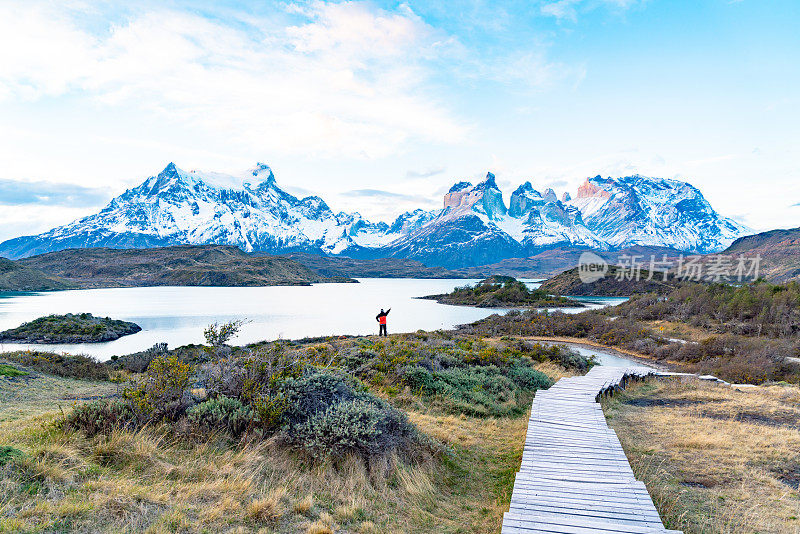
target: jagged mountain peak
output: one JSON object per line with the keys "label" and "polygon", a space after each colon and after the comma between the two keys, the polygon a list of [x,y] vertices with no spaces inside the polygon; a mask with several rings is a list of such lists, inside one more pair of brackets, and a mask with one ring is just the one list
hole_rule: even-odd
{"label": "jagged mountain peak", "polygon": [[495,189],[499,190],[499,189],[496,183],[496,179],[495,175],[491,172],[487,172],[486,176],[483,181],[477,184],[474,189],[476,190]]}
{"label": "jagged mountain peak", "polygon": [[577,197],[569,202],[579,210],[587,227],[611,247],[658,244],[694,253],[705,253],[720,250],[738,236],[748,233],[749,229],[732,220],[720,216],[710,205],[699,190],[687,182],[672,179],[648,177],[636,174],[617,178],[596,176],[588,179],[579,187]]}
{"label": "jagged mountain peak", "polygon": [[274,180],[274,175],[272,169],[267,165],[258,161],[255,166],[249,172],[255,177],[261,177],[265,175],[268,177],[266,178]]}
{"label": "jagged mountain peak", "polygon": [[472,183],[470,182],[465,181],[461,181],[456,183],[449,189],[448,193],[451,193],[461,191],[472,187]]}
{"label": "jagged mountain peak", "polygon": [[525,215],[535,206],[539,205],[542,201],[542,196],[540,192],[534,189],[530,181],[527,181],[522,184],[511,194],[508,213],[512,217],[521,217]]}
{"label": "jagged mountain peak", "polygon": [[596,176],[585,180],[574,199],[566,193],[560,201],[551,188],[540,194],[528,180],[515,189],[507,209],[493,173],[488,172],[484,180],[475,185],[466,181],[456,182],[444,196],[443,209],[427,211],[418,209],[401,214],[392,224],[369,222],[357,212],[335,214],[318,195],[299,199],[281,189],[271,168],[262,162],[239,176],[197,171],[185,172],[170,162],[162,171],[114,199],[98,213],[36,236],[16,238],[0,244],[0,256],[18,257],[67,248],[100,246],[122,248],[190,244],[233,244],[246,251],[284,252],[299,251],[367,257],[395,256],[416,259],[436,265],[462,267],[533,254],[545,247],[566,246],[613,248],[635,245],[669,246],[692,252],[718,251],[747,231],[744,227],[717,214],[699,191],[686,182],[635,175],[617,178]]}
{"label": "jagged mountain peak", "polygon": [[595,197],[607,198],[611,195],[604,189],[595,183],[603,178],[599,175],[592,178],[587,178],[578,188],[576,196],[577,199]]}

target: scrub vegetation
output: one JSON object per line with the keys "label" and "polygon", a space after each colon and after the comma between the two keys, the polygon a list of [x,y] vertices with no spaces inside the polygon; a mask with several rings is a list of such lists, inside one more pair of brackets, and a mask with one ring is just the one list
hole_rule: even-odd
{"label": "scrub vegetation", "polygon": [[531,289],[525,283],[508,276],[495,275],[481,281],[473,286],[458,287],[448,294],[433,295],[424,297],[445,304],[482,307],[486,308],[531,307],[539,308],[546,307],[582,307],[583,303],[566,297],[552,295],[541,289]]}
{"label": "scrub vegetation", "polygon": [[721,284],[685,284],[665,296],[653,293],[633,296],[630,300],[618,306],[576,314],[527,312],[511,312],[502,317],[496,315],[461,328],[461,332],[472,335],[574,338],[610,346],[634,355],[657,360],[690,372],[709,373],[729,381],[759,384],[774,381],[800,382],[800,285],[794,282],[782,285],[758,282],[740,287]]}
{"label": "scrub vegetation", "polygon": [[[103,365],[112,381],[97,382],[60,378],[14,363],[15,367],[30,373],[25,383],[15,383],[15,411],[0,411],[0,444],[4,447],[0,469],[0,531],[73,530],[108,531],[325,532],[496,532],[508,503],[527,428],[527,407],[536,389],[547,387],[559,377],[585,371],[593,363],[563,347],[551,347],[512,338],[486,339],[423,332],[405,335],[268,342],[245,347],[193,346],[170,350],[161,345],[132,358],[123,357]],[[44,384],[59,391],[44,409],[39,393]]]}

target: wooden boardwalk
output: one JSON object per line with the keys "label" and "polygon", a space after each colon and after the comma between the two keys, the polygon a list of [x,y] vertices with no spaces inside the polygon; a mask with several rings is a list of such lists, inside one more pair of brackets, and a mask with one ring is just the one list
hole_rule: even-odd
{"label": "wooden boardwalk", "polygon": [[597,366],[581,377],[563,378],[548,390],[538,391],[533,402],[521,467],[516,477],[509,511],[504,516],[502,534],[559,534],[676,533],[665,528],[643,483],[636,480],[615,432],[609,428],[597,399],[602,393],[624,385],[628,377],[650,375],[654,370],[644,367],[607,367]]}

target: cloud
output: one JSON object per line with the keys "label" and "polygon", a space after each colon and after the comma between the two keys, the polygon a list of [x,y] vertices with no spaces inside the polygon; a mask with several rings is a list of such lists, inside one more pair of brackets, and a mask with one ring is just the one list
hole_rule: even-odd
{"label": "cloud", "polygon": [[643,0],[559,0],[555,1],[547,1],[540,6],[541,14],[554,17],[560,20],[567,20],[573,22],[577,22],[579,12],[588,11],[599,8],[607,8],[621,12],[643,2]]}
{"label": "cloud", "polygon": [[[159,8],[131,14],[99,30],[80,27],[85,13],[31,1],[0,4],[0,33],[12,46],[0,50],[0,99],[31,101],[60,96],[79,96],[108,107],[132,107],[160,116],[166,127],[173,123],[217,133],[255,151],[326,156],[379,157],[396,152],[412,141],[454,143],[464,139],[470,129],[439,101],[430,87],[437,59],[448,54],[452,40],[404,7],[392,12],[359,2],[290,4],[284,13],[268,17],[245,17],[240,14],[233,20]],[[283,23],[288,16],[297,22],[288,25]]]}
{"label": "cloud", "polygon": [[32,209],[33,205],[24,205],[10,206],[3,205],[0,211],[0,242],[23,235],[34,235],[91,214],[97,207],[81,207],[54,205],[48,205],[46,209]]}
{"label": "cloud", "polygon": [[0,205],[34,205],[84,207],[90,207],[99,206],[107,202],[111,196],[110,192],[104,188],[88,188],[78,185],[38,181],[29,182],[0,179]]}
{"label": "cloud", "polygon": [[358,190],[352,190],[344,193],[344,196],[351,196],[371,198],[390,199],[397,199],[412,202],[420,202],[429,203],[432,198],[422,195],[412,195],[392,192],[383,190],[371,189],[360,189]]}
{"label": "cloud", "polygon": [[444,173],[447,169],[444,167],[437,167],[421,171],[409,170],[405,173],[407,178],[427,178]]}

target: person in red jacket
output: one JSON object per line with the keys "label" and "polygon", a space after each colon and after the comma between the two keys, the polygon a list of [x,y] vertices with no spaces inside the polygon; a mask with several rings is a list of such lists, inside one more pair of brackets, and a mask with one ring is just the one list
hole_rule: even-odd
{"label": "person in red jacket", "polygon": [[387,316],[391,310],[391,308],[385,311],[382,308],[380,312],[376,317],[376,320],[379,324],[379,336],[384,335],[382,336],[387,336]]}

